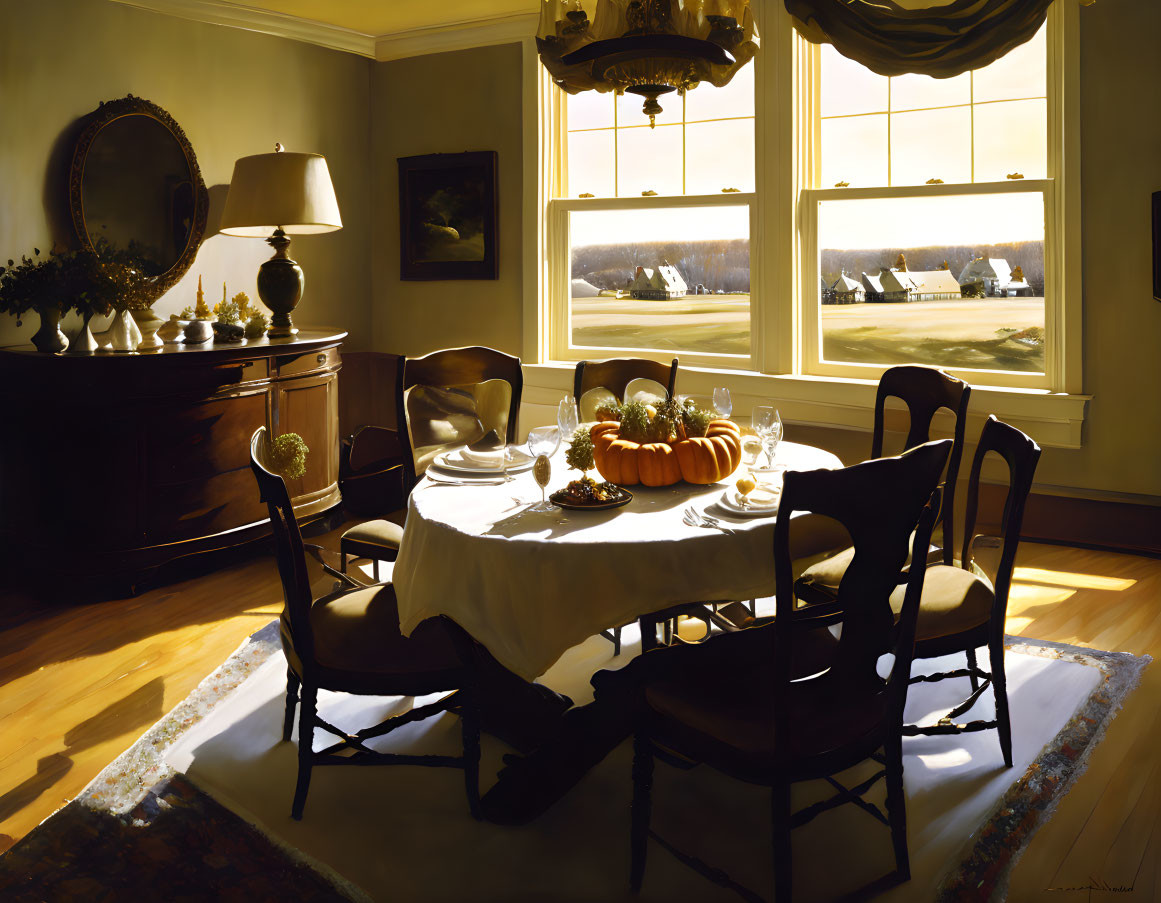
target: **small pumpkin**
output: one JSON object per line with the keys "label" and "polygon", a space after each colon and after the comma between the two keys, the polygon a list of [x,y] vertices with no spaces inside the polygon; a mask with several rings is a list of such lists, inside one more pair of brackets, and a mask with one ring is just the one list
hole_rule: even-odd
{"label": "small pumpkin", "polygon": [[728,420],[714,420],[708,425],[706,436],[679,439],[670,443],[639,443],[619,437],[620,424],[614,420],[596,423],[590,431],[596,468],[604,479],[617,485],[667,486],[682,481],[698,484],[714,483],[731,475],[741,462],[741,436],[736,424]]}

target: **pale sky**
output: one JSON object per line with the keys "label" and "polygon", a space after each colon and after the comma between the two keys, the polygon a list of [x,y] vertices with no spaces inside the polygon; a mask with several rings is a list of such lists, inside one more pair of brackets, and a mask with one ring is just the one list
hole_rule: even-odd
{"label": "pale sky", "polygon": [[646,242],[749,238],[749,208],[744,206],[728,207],[692,207],[663,209],[574,212],[570,214],[571,241],[574,248],[598,244],[618,244],[640,241]]}
{"label": "pale sky", "polygon": [[1042,193],[1022,193],[1012,194],[824,201],[819,204],[819,247],[834,249],[870,249],[884,247],[927,247],[949,245],[992,244],[1013,241],[1035,241],[1044,239],[1044,202]]}

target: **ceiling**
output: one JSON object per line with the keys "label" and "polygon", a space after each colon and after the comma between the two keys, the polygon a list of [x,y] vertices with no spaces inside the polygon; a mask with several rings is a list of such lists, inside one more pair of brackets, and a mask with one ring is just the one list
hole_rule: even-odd
{"label": "ceiling", "polygon": [[420,29],[486,20],[515,15],[536,14],[539,5],[537,0],[264,0],[247,0],[229,5],[267,11],[328,24],[375,36],[391,35]]}

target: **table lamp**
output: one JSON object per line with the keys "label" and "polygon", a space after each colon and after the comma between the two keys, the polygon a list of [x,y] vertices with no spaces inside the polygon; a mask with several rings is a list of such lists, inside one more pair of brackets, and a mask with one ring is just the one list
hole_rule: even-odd
{"label": "table lamp", "polygon": [[285,152],[280,144],[275,144],[275,152],[242,157],[236,161],[219,230],[224,234],[245,237],[264,237],[275,250],[274,256],[260,266],[257,279],[259,299],[273,312],[267,335],[272,338],[292,336],[298,332],[291,322],[291,314],[301,298],[304,286],[303,270],[288,254],[291,234],[314,234],[338,230],[342,225],[338,205],[325,158],[318,154]]}

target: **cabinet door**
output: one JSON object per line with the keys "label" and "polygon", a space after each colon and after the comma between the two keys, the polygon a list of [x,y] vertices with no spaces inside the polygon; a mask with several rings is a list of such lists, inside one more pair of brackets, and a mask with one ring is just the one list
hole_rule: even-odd
{"label": "cabinet door", "polygon": [[[320,510],[338,502],[338,467],[339,455],[337,373],[330,372],[311,376],[280,380],[275,385],[271,430],[272,434],[297,433],[302,437],[308,449],[305,474],[301,478],[287,480],[287,488],[295,507],[308,504],[312,510]],[[312,505],[325,500],[325,504]]]}

